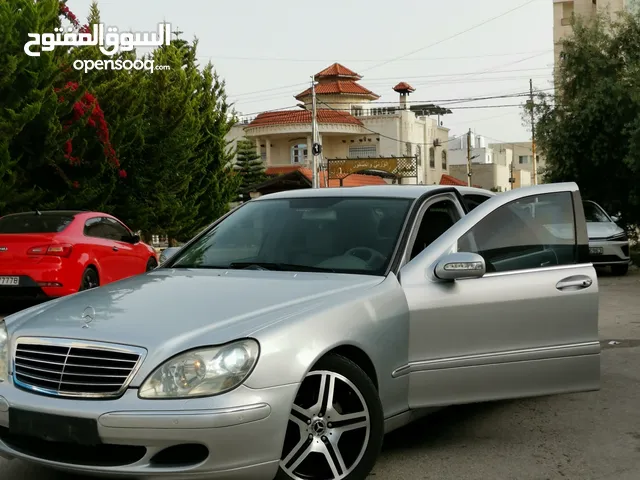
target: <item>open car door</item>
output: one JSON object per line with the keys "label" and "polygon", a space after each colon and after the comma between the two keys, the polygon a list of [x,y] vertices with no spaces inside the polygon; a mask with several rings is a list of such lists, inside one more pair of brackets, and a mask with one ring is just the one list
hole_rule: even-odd
{"label": "open car door", "polygon": [[409,375],[411,408],[467,403],[512,398],[595,390],[600,387],[600,348],[598,330],[598,283],[595,270],[588,258],[588,237],[580,193],[575,183],[543,185],[515,190],[492,197],[469,213],[400,270],[400,279],[410,310],[411,333],[408,365],[394,372],[395,376]]}

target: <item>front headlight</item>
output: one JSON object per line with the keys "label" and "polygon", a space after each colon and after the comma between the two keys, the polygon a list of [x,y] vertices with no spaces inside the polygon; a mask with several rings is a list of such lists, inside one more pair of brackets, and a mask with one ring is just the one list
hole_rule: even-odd
{"label": "front headlight", "polygon": [[180,354],[169,360],[159,367],[145,381],[139,391],[139,397],[146,399],[172,399],[211,396],[223,393],[236,388],[248,377],[256,363],[259,355],[259,345],[255,340],[247,339],[222,346],[201,348]]}
{"label": "front headlight", "polygon": [[9,355],[8,334],[4,320],[0,320],[0,383],[8,380],[9,372]]}
{"label": "front headlight", "polygon": [[616,234],[609,237],[605,240],[612,241],[628,241],[628,237],[626,233],[625,232],[621,232],[621,233]]}

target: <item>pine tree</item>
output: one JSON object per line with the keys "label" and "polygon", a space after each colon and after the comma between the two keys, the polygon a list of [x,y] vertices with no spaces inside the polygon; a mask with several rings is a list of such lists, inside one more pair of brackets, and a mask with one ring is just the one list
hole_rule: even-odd
{"label": "pine tree", "polygon": [[237,141],[237,154],[235,168],[241,178],[240,192],[244,194],[249,192],[251,188],[265,180],[266,176],[264,164],[261,157],[257,152],[255,143],[245,137]]}
{"label": "pine tree", "polygon": [[61,128],[57,121],[59,106],[53,87],[59,77],[58,64],[60,51],[42,52],[39,57],[26,56],[23,49],[29,32],[53,31],[59,24],[59,6],[56,0],[37,2],[30,0],[17,0],[9,2],[0,2],[0,216],[8,212],[25,209],[39,201],[43,186],[30,180],[29,170],[39,170],[42,176],[53,174],[46,158],[51,149],[56,149],[56,135]]}

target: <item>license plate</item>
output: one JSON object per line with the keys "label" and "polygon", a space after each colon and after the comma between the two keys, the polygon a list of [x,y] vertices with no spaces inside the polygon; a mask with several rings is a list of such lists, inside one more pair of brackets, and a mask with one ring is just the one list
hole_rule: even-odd
{"label": "license plate", "polygon": [[102,443],[100,439],[96,420],[82,418],[61,416],[10,408],[9,413],[9,425],[10,433],[14,435],[35,437],[46,441],[62,443],[94,446]]}
{"label": "license plate", "polygon": [[20,281],[19,277],[0,276],[0,286],[18,286],[20,282]]}
{"label": "license plate", "polygon": [[603,253],[603,248],[601,247],[590,247],[589,251],[590,253],[590,255],[602,255]]}

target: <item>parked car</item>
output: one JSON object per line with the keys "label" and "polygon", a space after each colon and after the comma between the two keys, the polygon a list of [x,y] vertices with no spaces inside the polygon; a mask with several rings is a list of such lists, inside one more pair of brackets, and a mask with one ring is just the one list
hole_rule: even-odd
{"label": "parked car", "polygon": [[589,238],[589,245],[590,257],[593,264],[599,267],[611,267],[613,275],[627,275],[631,263],[629,239],[625,230],[616,224],[617,218],[609,216],[605,210],[599,205],[592,201],[584,201],[583,204]]}
{"label": "parked car", "polygon": [[113,216],[98,212],[70,211],[36,211],[9,215],[0,218],[0,297],[46,299],[64,296],[103,285],[151,270],[158,265],[157,254],[126,226]]}
{"label": "parked car", "polygon": [[[8,316],[0,328],[0,454],[71,472],[133,477],[154,476],[266,479],[365,479],[375,463],[385,434],[443,406],[600,389],[600,347],[598,331],[598,279],[588,256],[588,236],[578,185],[567,183],[522,188],[492,196],[468,187],[434,186],[379,186],[298,190],[269,195],[245,203],[195,237],[161,267],[143,275]],[[525,206],[546,201],[558,208],[552,229]],[[465,195],[489,196],[469,212]]]}

